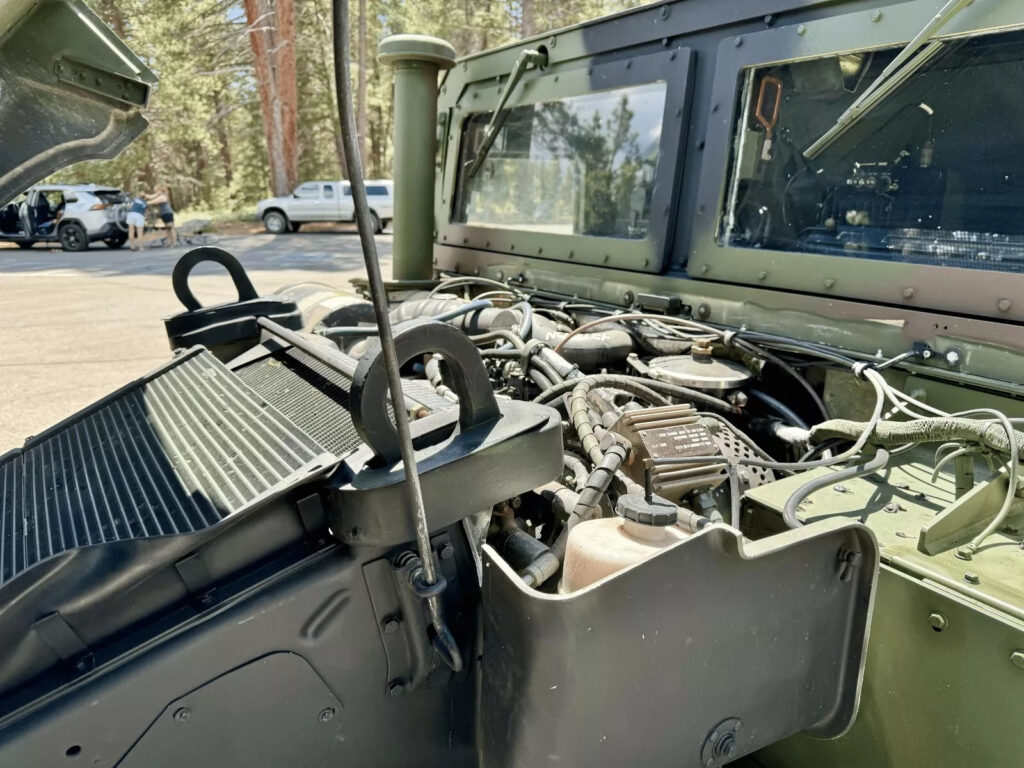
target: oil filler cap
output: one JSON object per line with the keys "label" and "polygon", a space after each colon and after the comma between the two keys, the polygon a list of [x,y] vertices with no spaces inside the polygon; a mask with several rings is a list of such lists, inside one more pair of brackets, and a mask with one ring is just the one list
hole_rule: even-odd
{"label": "oil filler cap", "polygon": [[616,506],[616,514],[628,520],[645,525],[665,527],[675,524],[677,520],[677,508],[674,503],[653,494],[648,497],[640,494],[628,494],[619,497]]}

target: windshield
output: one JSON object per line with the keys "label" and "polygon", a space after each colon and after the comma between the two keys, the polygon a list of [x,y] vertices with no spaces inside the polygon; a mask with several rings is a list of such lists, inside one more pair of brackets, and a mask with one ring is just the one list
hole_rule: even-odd
{"label": "windshield", "polygon": [[745,108],[735,136],[732,175],[722,237],[730,245],[1024,272],[1024,147],[1010,139],[1024,120],[1024,95],[1016,85],[1024,74],[1024,32],[1011,32],[946,43],[936,57],[910,77],[871,112],[811,161],[801,152],[822,135],[895,56],[899,49],[840,55],[747,71],[741,90]]}
{"label": "windshield", "polygon": [[460,223],[562,234],[576,234],[636,239],[647,237],[653,182],[658,162],[665,97],[664,81],[565,98],[511,109],[478,173],[469,178],[467,170],[481,142],[492,113],[480,113],[470,116],[464,125],[460,154],[461,177],[452,221]]}

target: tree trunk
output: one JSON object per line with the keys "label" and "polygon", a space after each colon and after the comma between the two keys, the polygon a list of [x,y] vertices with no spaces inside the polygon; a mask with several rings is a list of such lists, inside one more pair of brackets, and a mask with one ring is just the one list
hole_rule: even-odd
{"label": "tree trunk", "polygon": [[297,114],[297,92],[295,54],[295,29],[293,0],[244,0],[250,39],[259,91],[264,129],[267,142],[271,188],[274,195],[287,195],[298,185],[298,161],[296,128]]}
{"label": "tree trunk", "polygon": [[536,32],[535,5],[535,0],[521,0],[521,37],[525,38],[533,36]]}
{"label": "tree trunk", "polygon": [[367,168],[367,124],[368,120],[367,105],[367,7],[366,0],[359,0],[358,38],[357,42],[358,54],[358,74],[356,108],[357,137],[359,153],[362,169]]}

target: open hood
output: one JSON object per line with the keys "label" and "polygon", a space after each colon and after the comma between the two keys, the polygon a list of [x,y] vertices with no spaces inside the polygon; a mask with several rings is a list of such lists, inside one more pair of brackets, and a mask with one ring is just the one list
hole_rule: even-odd
{"label": "open hood", "polygon": [[0,196],[2,204],[46,176],[77,161],[115,157],[147,128],[148,123],[139,110],[146,105],[156,77],[80,0],[5,0],[0,6]]}

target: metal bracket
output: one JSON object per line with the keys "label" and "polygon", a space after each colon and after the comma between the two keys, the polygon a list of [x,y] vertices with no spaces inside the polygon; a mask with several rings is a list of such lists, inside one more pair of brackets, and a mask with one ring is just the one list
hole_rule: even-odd
{"label": "metal bracket", "polygon": [[148,103],[150,88],[146,83],[66,57],[58,57],[54,63],[54,73],[58,80],[126,104],[143,107]]}
{"label": "metal bracket", "polygon": [[[1007,492],[1008,476],[1004,469],[985,479],[955,501],[920,530],[917,547],[920,552],[930,555],[934,555],[966,542],[983,529],[999,509],[1001,501]],[[1024,500],[1016,499],[1007,518],[1024,511]]]}

